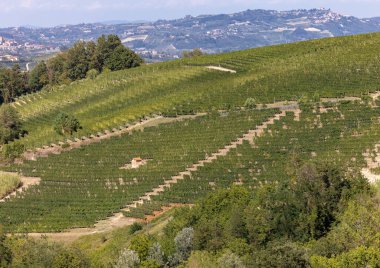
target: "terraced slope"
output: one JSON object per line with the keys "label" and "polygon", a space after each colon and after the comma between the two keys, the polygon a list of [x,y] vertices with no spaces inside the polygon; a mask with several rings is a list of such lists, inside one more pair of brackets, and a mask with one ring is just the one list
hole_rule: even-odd
{"label": "terraced slope", "polygon": [[[24,232],[45,232],[60,231],[73,227],[85,227],[92,226],[97,221],[106,218],[166,181],[168,179],[236,140],[249,130],[265,121],[277,111],[265,110],[263,111],[239,111],[220,114],[216,112],[209,115],[189,120],[147,128],[143,132],[137,131],[130,135],[124,135],[118,138],[114,138],[57,155],[53,155],[46,158],[40,158],[36,161],[27,161],[23,165],[11,167],[11,170],[18,169],[23,175],[41,177],[40,185],[30,187],[26,191],[19,193],[8,201],[0,205],[0,222],[7,231]],[[135,157],[140,157],[148,162],[137,169],[129,169],[124,167]]]}
{"label": "terraced slope", "polygon": [[[84,127],[75,136],[80,137],[124,125],[145,116],[162,113],[174,115],[208,111],[214,109],[228,109],[242,106],[247,98],[253,97],[260,103],[270,103],[278,101],[298,100],[305,97],[317,99],[321,97],[361,96],[378,90],[378,79],[380,72],[380,34],[372,34],[319,40],[277,46],[260,48],[237,52],[144,66],[136,69],[104,74],[93,81],[80,81],[68,86],[62,86],[50,92],[42,92],[22,97],[13,104],[22,115],[29,135],[22,139],[28,148],[35,148],[65,139],[53,132],[52,125],[55,117],[61,110],[77,117]],[[224,72],[207,68],[208,66],[220,67],[235,71],[236,73]]]}
{"label": "terraced slope", "polygon": [[[205,113],[204,117],[162,125],[135,132],[124,131],[122,137],[116,137],[57,155],[53,155],[10,167],[26,176],[41,177],[41,182],[14,196],[0,205],[0,222],[8,232],[47,232],[62,231],[68,228],[93,226],[97,221],[108,218],[129,205],[152,199],[128,214],[142,217],[168,203],[189,203],[218,187],[229,187],[234,184],[242,184],[252,189],[268,181],[290,180],[291,164],[314,159],[332,159],[359,170],[367,165],[362,153],[371,149],[380,140],[379,109],[374,103],[366,103],[366,94],[378,91],[380,68],[380,34],[366,35],[322,40],[264,48],[145,66],[131,70],[105,74],[92,81],[81,81],[49,91],[22,97],[12,104],[20,113],[29,134],[20,140],[30,149],[77,138],[125,129],[126,125],[148,116]],[[63,137],[53,133],[52,122],[61,110],[78,118],[84,128],[72,137]],[[281,109],[294,109],[299,103],[303,113],[269,109],[262,105],[256,110],[241,109],[247,98],[253,98],[271,108],[274,102],[283,101],[275,105]],[[255,137],[255,127],[266,121],[274,123]],[[133,170],[131,160],[140,156],[145,164]],[[284,115],[280,122],[268,120],[280,112]],[[309,101],[326,102],[319,108]],[[320,99],[344,96],[344,99]]]}
{"label": "terraced slope", "polygon": [[194,203],[197,199],[218,188],[230,187],[235,184],[242,185],[252,190],[261,185],[269,182],[290,180],[299,165],[309,160],[316,161],[330,160],[336,162],[359,172],[367,164],[363,155],[369,148],[373,148],[380,139],[380,123],[378,119],[380,108],[376,107],[371,108],[367,105],[356,102],[344,102],[328,108],[312,109],[304,107],[299,120],[294,120],[294,112],[287,112],[287,116],[269,126],[263,135],[255,137],[253,145],[247,141],[233,149],[225,156],[220,157],[211,163],[207,163],[189,176],[168,188],[159,195],[153,196],[151,201],[130,211],[127,216],[144,218],[165,204],[174,203]]}

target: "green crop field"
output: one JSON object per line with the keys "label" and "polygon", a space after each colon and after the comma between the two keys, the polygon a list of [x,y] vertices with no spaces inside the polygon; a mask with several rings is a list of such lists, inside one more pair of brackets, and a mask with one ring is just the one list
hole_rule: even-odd
{"label": "green crop field", "polygon": [[[196,118],[152,127],[59,154],[3,168],[8,171],[17,171],[27,176],[41,177],[41,183],[30,187],[0,205],[0,223],[7,232],[54,232],[76,227],[88,227],[122,209],[193,165],[224,148],[281,111],[274,109],[242,109],[247,98],[254,98],[257,103],[267,104],[280,101],[318,100],[322,97],[364,96],[379,90],[380,60],[380,33],[332,39],[327,39],[269,47],[142,66],[134,69],[102,74],[94,80],[85,80],[20,97],[12,104],[21,115],[23,126],[28,133],[19,140],[29,149],[123,127],[145,117],[159,115],[174,117],[178,115],[206,113]],[[302,111],[299,121],[295,121],[293,112],[288,110],[285,117],[266,128],[263,135],[254,139],[255,147],[246,141],[222,156],[204,165],[145,204],[125,214],[134,217],[143,217],[167,203],[191,203],[213,190],[239,184],[251,189],[267,182],[290,180],[291,166],[299,160],[332,159],[343,164],[350,163],[352,169],[360,169],[366,165],[362,154],[380,139],[379,108],[369,103],[344,101],[334,105],[318,104],[301,105]],[[71,136],[61,136],[54,132],[53,121],[61,111],[77,117],[83,128]],[[137,169],[120,169],[135,157],[141,157],[148,162]],[[208,69],[207,66],[219,66],[237,71],[232,73]]]}
{"label": "green crop field", "polygon": [[[20,232],[27,231],[61,231],[70,227],[85,227],[93,225],[97,220],[103,219],[135,200],[148,191],[174,176],[188,167],[235,140],[250,129],[260,124],[276,112],[273,110],[261,111],[232,112],[227,115],[216,113],[206,116],[171,124],[166,124],[155,127],[147,128],[142,132],[138,131],[132,134],[108,140],[65,153],[47,158],[41,158],[37,161],[29,161],[20,166],[12,166],[11,170],[17,169],[25,175],[42,177],[40,185],[32,187],[3,204],[0,209],[0,222],[7,230]],[[131,161],[135,156],[148,160],[147,164],[137,169],[119,169]]]}
{"label": "green crop field", "polygon": [[297,168],[311,159],[315,161],[331,160],[343,165],[349,164],[352,169],[360,169],[366,165],[362,154],[366,149],[371,147],[380,140],[380,123],[378,119],[380,108],[370,108],[366,105],[352,102],[338,104],[335,108],[322,113],[317,110],[304,109],[299,121],[294,121],[294,113],[288,113],[286,117],[274,125],[269,127],[265,135],[255,139],[255,147],[246,142],[239,146],[227,155],[205,165],[184,180],[179,182],[149,202],[125,214],[134,217],[143,217],[151,213],[163,204],[172,203],[193,203],[211,191],[220,188],[230,187],[234,184],[240,184],[253,190],[263,184],[271,182],[289,180]]}
{"label": "green crop field", "polygon": [[[319,40],[279,46],[261,48],[225,54],[205,56],[199,58],[149,65],[134,69],[104,74],[93,81],[86,80],[74,82],[68,86],[60,86],[49,92],[44,91],[20,97],[14,105],[21,114],[29,134],[21,141],[30,149],[62,140],[52,129],[53,120],[61,110],[77,117],[84,127],[75,136],[82,136],[124,125],[145,116],[161,113],[170,115],[191,113],[216,109],[228,109],[242,106],[247,98],[252,97],[261,103],[269,103],[284,100],[297,100],[304,97],[325,97],[360,96],[379,90],[378,79],[380,72],[380,33],[339,38]],[[209,65],[220,66],[237,70],[236,74],[227,73],[204,68]]]}

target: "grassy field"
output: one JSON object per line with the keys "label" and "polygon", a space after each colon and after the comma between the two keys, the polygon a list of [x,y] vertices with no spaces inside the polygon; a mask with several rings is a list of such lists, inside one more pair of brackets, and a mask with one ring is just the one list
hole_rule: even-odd
{"label": "grassy field", "polygon": [[4,172],[0,172],[0,199],[1,199],[18,187],[20,186],[21,182],[20,176],[19,176],[16,174],[12,174]]}

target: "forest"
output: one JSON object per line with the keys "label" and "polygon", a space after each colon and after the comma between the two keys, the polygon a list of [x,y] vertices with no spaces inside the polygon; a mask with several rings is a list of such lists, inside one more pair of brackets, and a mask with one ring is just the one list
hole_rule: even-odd
{"label": "forest", "polygon": [[1,103],[8,103],[13,101],[16,97],[30,93],[39,91],[46,86],[52,86],[62,84],[68,84],[73,81],[86,78],[93,79],[100,73],[104,71],[111,71],[122,70],[139,66],[144,61],[136,53],[122,45],[120,38],[116,35],[103,36],[98,38],[97,42],[89,41],[90,42],[80,41],[76,42],[73,47],[62,53],[56,55],[46,61],[42,61],[34,68],[29,72],[22,71],[19,65],[15,65],[11,68],[0,68],[0,79]]}

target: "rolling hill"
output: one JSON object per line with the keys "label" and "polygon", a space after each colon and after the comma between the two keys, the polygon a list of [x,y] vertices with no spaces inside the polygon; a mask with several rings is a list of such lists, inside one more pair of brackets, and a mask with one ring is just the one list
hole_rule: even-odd
{"label": "rolling hill", "polygon": [[[135,69],[103,74],[94,80],[84,80],[21,97],[11,104],[20,114],[28,134],[19,140],[28,148],[23,162],[3,169],[17,171],[25,176],[41,178],[41,182],[19,193],[0,204],[0,222],[8,232],[59,232],[72,228],[90,227],[122,211],[126,216],[142,217],[171,203],[192,203],[209,192],[236,184],[252,189],[270,181],[286,181],[290,177],[282,172],[286,167],[289,157],[296,152],[303,160],[331,158],[342,164],[351,163],[351,168],[360,169],[367,165],[363,152],[374,147],[380,137],[377,104],[378,79],[380,71],[380,33],[288,44],[143,66]],[[55,117],[61,110],[78,118],[84,128],[68,138],[55,133],[52,126]],[[125,168],[137,156],[147,162],[137,169]],[[248,108],[243,106],[248,98],[254,98],[258,106]]]}

